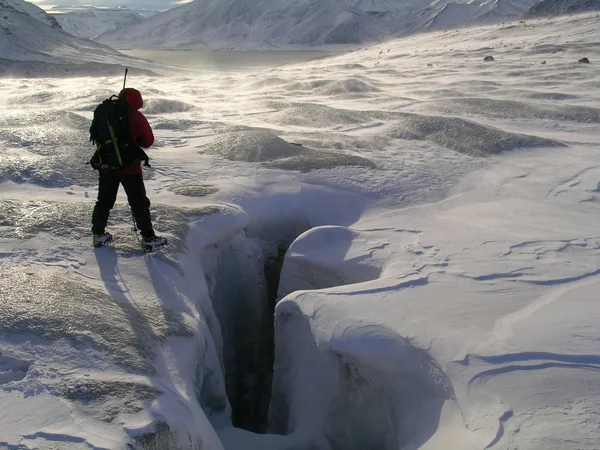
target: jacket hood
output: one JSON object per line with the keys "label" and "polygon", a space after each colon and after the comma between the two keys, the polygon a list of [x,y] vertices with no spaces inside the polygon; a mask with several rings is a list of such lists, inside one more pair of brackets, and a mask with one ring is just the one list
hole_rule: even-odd
{"label": "jacket hood", "polygon": [[124,88],[119,94],[119,98],[123,98],[127,101],[130,106],[136,110],[138,110],[143,107],[143,101],[141,93],[137,90],[133,88]]}

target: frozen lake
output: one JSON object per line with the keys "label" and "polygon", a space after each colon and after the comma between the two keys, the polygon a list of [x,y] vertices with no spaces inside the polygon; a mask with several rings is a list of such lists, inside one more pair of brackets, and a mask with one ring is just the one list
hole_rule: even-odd
{"label": "frozen lake", "polygon": [[324,57],[332,54],[331,52],[317,51],[268,51],[257,52],[251,51],[247,52],[235,51],[226,52],[214,51],[215,52],[172,50],[122,50],[121,53],[138,58],[149,60],[172,66],[182,67],[187,69],[207,71],[220,71],[257,70],[274,67],[285,64],[306,61]]}

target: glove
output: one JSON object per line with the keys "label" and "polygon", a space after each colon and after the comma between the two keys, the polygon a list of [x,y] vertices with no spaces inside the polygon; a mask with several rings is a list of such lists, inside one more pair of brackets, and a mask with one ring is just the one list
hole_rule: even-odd
{"label": "glove", "polygon": [[94,170],[100,170],[101,168],[101,161],[97,151],[93,154],[93,155],[89,162],[88,162]]}

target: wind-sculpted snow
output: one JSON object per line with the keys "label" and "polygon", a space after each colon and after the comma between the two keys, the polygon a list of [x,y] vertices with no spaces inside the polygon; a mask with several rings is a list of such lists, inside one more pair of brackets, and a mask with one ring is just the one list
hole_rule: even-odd
{"label": "wind-sculpted snow", "polygon": [[477,156],[493,155],[505,151],[538,147],[551,147],[564,146],[564,144],[554,140],[533,136],[511,133],[465,120],[454,118],[413,115],[405,117],[391,132],[393,137],[409,140],[426,140],[459,152]]}
{"label": "wind-sculpted snow", "polygon": [[312,95],[317,94],[328,96],[342,96],[348,94],[366,94],[375,92],[379,92],[382,90],[363,80],[356,78],[348,78],[343,80],[330,80],[326,79],[300,83],[295,83],[285,86],[285,89],[292,92],[307,91],[311,93]]}
{"label": "wind-sculpted snow", "polygon": [[538,104],[533,106],[527,103],[507,100],[498,100],[486,98],[462,98],[464,99],[448,100],[440,102],[436,102],[435,108],[442,112],[449,113],[458,110],[468,114],[484,116],[494,118],[515,118],[517,117],[525,119],[534,118],[550,120],[567,121],[582,123],[600,123],[600,108],[571,105],[548,105]]}
{"label": "wind-sculpted snow", "polygon": [[[41,409],[39,415],[28,414],[28,420],[8,434],[3,430],[1,443],[38,441],[63,442],[98,447],[98,442],[138,442],[137,448],[151,449],[158,448],[220,448],[207,444],[215,441],[213,430],[196,433],[179,425],[180,421],[162,416],[149,417],[149,403],[162,404],[166,395],[178,398],[179,390],[160,378],[166,369],[163,353],[165,347],[186,343],[194,350],[186,360],[197,388],[205,385],[210,391],[201,395],[215,410],[227,408],[227,401],[218,378],[222,377],[212,344],[206,344],[211,335],[198,329],[198,321],[191,316],[186,294],[171,284],[175,278],[183,278],[183,269],[179,257],[186,250],[185,239],[189,231],[191,217],[198,219],[219,212],[217,207],[184,208],[152,206],[155,229],[169,237],[169,247],[159,254],[144,258],[130,229],[130,212],[118,206],[113,212],[109,226],[117,237],[113,246],[92,251],[88,238],[92,202],[71,202],[0,200],[0,226],[3,231],[2,249],[12,248],[12,252],[0,254],[3,275],[0,281],[0,339],[3,349],[11,348],[11,355],[21,355],[22,359],[0,355],[0,394],[2,401],[14,406],[18,419],[22,397],[43,396],[45,406],[57,402],[63,405],[59,416],[49,416]],[[134,263],[141,269],[143,284],[149,288],[139,292],[139,278],[127,270]],[[66,364],[75,370],[57,372],[43,363],[46,357],[51,364]],[[198,424],[204,415],[199,407],[194,411],[187,410]],[[54,421],[66,424],[60,431],[46,427]],[[124,420],[130,422],[126,430],[131,439],[123,436]],[[168,420],[169,425],[155,426],[157,419]],[[81,414],[85,417],[84,423],[73,418]],[[103,431],[98,435],[94,428],[98,423]],[[20,349],[20,341],[29,343]]]}
{"label": "wind-sculpted snow", "polygon": [[336,109],[325,106],[307,105],[290,107],[277,114],[276,122],[289,125],[302,126],[312,125],[319,127],[344,126],[361,125],[365,128],[379,126],[386,122],[397,123],[388,130],[384,136],[388,139],[425,140],[459,152],[477,156],[484,156],[521,148],[564,146],[560,142],[550,139],[507,132],[502,130],[478,124],[474,122],[452,117],[439,117],[414,114],[374,111],[357,111]]}
{"label": "wind-sculpted snow", "polygon": [[162,98],[153,97],[145,101],[144,109],[144,113],[151,114],[160,114],[180,112],[190,111],[190,110],[194,109],[194,105],[184,102],[176,100],[173,100]]}
{"label": "wind-sculpted snow", "polygon": [[373,120],[373,115],[379,115],[379,112],[359,111],[348,110],[330,107],[325,105],[313,104],[309,103],[294,105],[289,105],[273,103],[273,107],[282,109],[280,112],[276,113],[272,120],[277,123],[290,126],[301,126],[317,128],[324,128],[336,125],[353,125],[362,124]]}
{"label": "wind-sculpted snow", "polygon": [[249,86],[249,88],[254,89],[270,89],[274,87],[284,86],[290,83],[291,81],[290,79],[274,76],[269,77],[265,77],[253,82]]}
{"label": "wind-sculpted snow", "polygon": [[0,118],[0,141],[5,149],[0,150],[0,180],[37,184],[48,187],[63,187],[75,184],[89,186],[97,182],[97,176],[90,166],[85,166],[93,153],[93,146],[89,141],[89,120],[77,114],[63,111],[37,110],[22,112],[17,110],[16,114],[9,112]]}
{"label": "wind-sculpted snow", "polygon": [[533,92],[523,91],[522,93],[525,97],[537,100],[552,100],[550,101],[556,100],[560,101],[581,100],[581,97],[574,95],[557,92]]}
{"label": "wind-sculpted snow", "polygon": [[[90,236],[90,222],[93,203],[48,201],[44,200],[34,201],[0,200],[0,224],[3,230],[3,238],[10,239],[29,240],[43,233],[50,235],[56,235],[76,240],[83,236]],[[169,236],[169,246],[160,253],[161,257],[178,267],[178,254],[185,249],[185,237],[188,231],[190,217],[203,216],[217,213],[218,209],[212,206],[189,208],[180,208],[161,204],[152,206],[155,229],[159,230]],[[129,238],[122,237],[115,247],[123,256],[133,257],[139,254],[134,235],[129,229],[132,218],[128,205],[118,205],[112,210],[108,226],[112,225],[121,229]]]}
{"label": "wind-sculpted snow", "polygon": [[205,123],[200,121],[185,119],[170,119],[161,117],[159,115],[154,119],[153,119],[151,124],[154,130],[174,130],[185,131],[196,126]]}
{"label": "wind-sculpted snow", "polygon": [[306,172],[318,169],[324,169],[342,166],[358,166],[374,168],[374,163],[364,157],[339,152],[323,151],[307,148],[301,145],[289,143],[273,134],[261,131],[241,131],[222,134],[201,148],[202,152],[220,156],[234,161],[253,162],[260,162],[269,167]]}
{"label": "wind-sculpted snow", "polygon": [[16,266],[11,269],[4,268],[0,286],[0,332],[5,336],[9,333],[26,333],[35,335],[47,340],[70,338],[74,343],[89,344],[107,352],[108,357],[116,363],[139,370],[150,371],[156,343],[170,336],[189,336],[193,333],[176,313],[156,307],[152,308],[117,302],[103,291],[77,279],[70,279],[60,272],[44,271],[34,271],[22,266]]}

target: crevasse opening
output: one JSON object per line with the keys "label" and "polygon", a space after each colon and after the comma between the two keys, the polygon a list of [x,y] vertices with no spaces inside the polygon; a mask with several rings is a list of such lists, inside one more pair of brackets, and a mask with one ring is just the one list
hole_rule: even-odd
{"label": "crevasse opening", "polygon": [[274,352],[274,312],[280,274],[286,249],[285,244],[256,238],[249,238],[244,231],[239,231],[228,244],[214,246],[202,256],[204,270],[213,308],[220,327],[222,342],[220,355],[226,390],[230,405],[233,426],[257,433],[266,433],[273,374]]}

